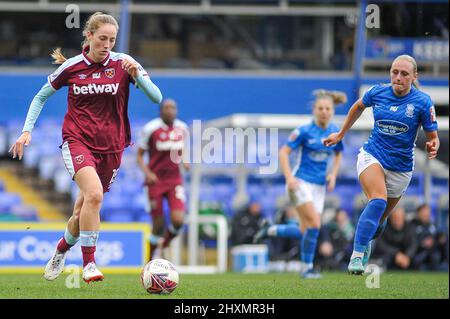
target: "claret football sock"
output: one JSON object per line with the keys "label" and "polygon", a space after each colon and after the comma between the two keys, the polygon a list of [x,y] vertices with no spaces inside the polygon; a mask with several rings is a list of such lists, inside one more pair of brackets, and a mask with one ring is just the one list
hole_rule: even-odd
{"label": "claret football sock", "polygon": [[151,233],[149,240],[150,257],[150,261],[151,259],[152,261],[156,248],[157,250],[158,244],[162,239],[162,237],[152,234]]}
{"label": "claret football sock", "polygon": [[80,237],[75,237],[71,234],[67,228],[66,228],[65,232],[63,236],[59,241],[57,245],[57,250],[62,253],[64,253],[67,251],[78,242],[79,238]]}
{"label": "claret football sock", "polygon": [[377,198],[369,201],[366,207],[360,216],[356,230],[355,236],[354,247],[354,251],[363,254],[369,242],[374,236],[379,226],[379,222],[384,212],[387,205],[387,201],[381,198]]}
{"label": "claret football sock", "polygon": [[88,263],[92,262],[95,263],[95,256],[96,246],[99,234],[99,232],[97,231],[80,231],[80,235],[81,247],[83,258],[83,267],[85,267]]}
{"label": "claret football sock", "polygon": [[165,233],[164,237],[163,246],[164,248],[168,247],[168,246],[172,240],[174,238],[178,235],[181,229],[181,226],[180,228],[176,228],[173,224],[170,224]]}

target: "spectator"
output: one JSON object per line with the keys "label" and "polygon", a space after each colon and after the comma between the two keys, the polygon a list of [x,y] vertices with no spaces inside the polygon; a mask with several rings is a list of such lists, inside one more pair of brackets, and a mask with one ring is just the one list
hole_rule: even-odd
{"label": "spectator", "polygon": [[324,226],[320,235],[320,242],[317,257],[317,264],[321,269],[336,270],[345,270],[347,266],[347,261],[350,257],[352,252],[352,245],[354,233],[354,226],[350,221],[347,212],[343,209],[338,209],[333,220]]}
{"label": "spectator", "polygon": [[233,246],[244,244],[251,244],[254,236],[258,230],[264,218],[263,218],[261,209],[261,205],[257,202],[253,201],[246,207],[242,210],[236,213],[232,220],[231,233],[231,242]]}
{"label": "spectator", "polygon": [[412,269],[412,261],[417,251],[417,245],[414,231],[414,227],[406,222],[404,208],[400,207],[395,209],[392,213],[385,231],[382,237],[380,237],[376,243],[374,253],[374,257],[382,258],[384,266],[388,269]]}
{"label": "spectator", "polygon": [[413,268],[421,270],[439,270],[441,263],[445,260],[445,256],[442,256],[443,248],[446,244],[446,236],[438,233],[436,226],[432,223],[431,216],[431,207],[427,204],[422,204],[416,210],[417,214],[416,218],[413,222],[418,248],[417,252],[413,259]]}

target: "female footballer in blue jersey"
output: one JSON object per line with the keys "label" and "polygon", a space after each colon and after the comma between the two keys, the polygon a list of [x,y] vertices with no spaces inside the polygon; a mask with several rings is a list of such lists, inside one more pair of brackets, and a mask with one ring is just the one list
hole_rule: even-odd
{"label": "female footballer in blue jersey", "polygon": [[[300,228],[296,225],[273,225],[262,230],[265,236],[294,237],[301,239],[301,275],[305,278],[320,278],[320,275],[313,272],[313,263],[321,221],[320,217],[323,210],[327,182],[329,191],[334,190],[337,174],[341,163],[343,146],[341,142],[332,147],[325,147],[322,142],[330,134],[339,130],[335,124],[331,123],[334,113],[335,104],[345,103],[347,99],[345,93],[320,90],[312,92],[316,97],[313,110],[314,119],[310,124],[298,127],[290,135],[288,143],[281,148],[279,152],[280,165],[286,180],[288,194],[291,202],[295,206],[300,218]],[[292,171],[289,164],[289,156],[292,151],[301,147],[302,150],[297,167]],[[328,160],[333,153],[335,154],[334,160],[331,170],[327,176],[327,168]]]}
{"label": "female footballer in blue jersey", "polygon": [[435,158],[440,144],[437,132],[437,126],[434,106],[429,96],[415,87],[414,83],[417,79],[417,64],[413,57],[406,55],[400,55],[393,62],[390,70],[391,84],[377,85],[372,87],[351,107],[340,131],[332,134],[324,141],[324,145],[331,146],[340,143],[346,133],[360,116],[366,107],[372,107],[375,123],[370,137],[360,150],[357,163],[357,169],[360,183],[367,198],[368,202],[359,219],[354,240],[354,249],[348,268],[350,274],[362,275],[369,260],[371,249],[371,241],[382,233],[386,224],[387,217],[405,192],[411,179],[414,166],[414,153],[415,143],[420,125],[424,129],[427,141],[426,146],[429,160]]}

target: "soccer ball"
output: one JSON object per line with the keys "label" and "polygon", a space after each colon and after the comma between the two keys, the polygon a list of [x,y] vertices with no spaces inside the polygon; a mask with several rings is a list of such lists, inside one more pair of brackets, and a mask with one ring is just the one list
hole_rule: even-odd
{"label": "soccer ball", "polygon": [[163,259],[154,259],[147,263],[144,267],[141,273],[141,281],[143,286],[145,290],[151,294],[169,294],[175,290],[178,284],[179,280],[179,275],[175,267],[172,263],[167,260]]}

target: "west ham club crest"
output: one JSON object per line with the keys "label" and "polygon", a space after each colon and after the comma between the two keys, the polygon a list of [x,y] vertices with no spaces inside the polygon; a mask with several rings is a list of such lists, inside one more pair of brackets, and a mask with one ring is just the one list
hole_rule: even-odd
{"label": "west ham club crest", "polygon": [[115,69],[113,68],[109,68],[104,71],[106,76],[106,77],[111,78],[113,78],[115,75]]}

